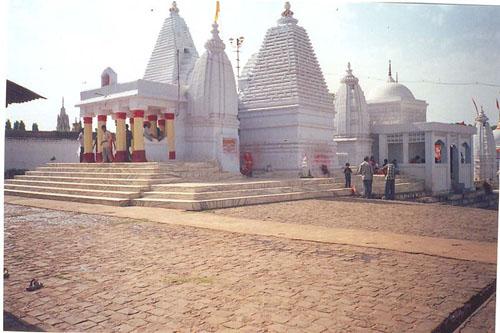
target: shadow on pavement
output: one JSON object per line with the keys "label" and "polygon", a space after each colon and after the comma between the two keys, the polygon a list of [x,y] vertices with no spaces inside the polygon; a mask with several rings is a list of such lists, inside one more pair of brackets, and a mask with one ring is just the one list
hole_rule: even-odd
{"label": "shadow on pavement", "polygon": [[6,311],[4,311],[3,318],[3,331],[17,331],[38,332],[42,332],[44,331],[36,326],[29,324],[10,313]]}

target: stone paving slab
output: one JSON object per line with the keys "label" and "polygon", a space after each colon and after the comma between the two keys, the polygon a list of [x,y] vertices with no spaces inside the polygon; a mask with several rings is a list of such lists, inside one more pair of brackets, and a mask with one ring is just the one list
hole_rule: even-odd
{"label": "stone paving slab", "polygon": [[496,294],[489,298],[487,302],[479,309],[458,329],[457,328],[457,333],[495,333],[495,314]]}
{"label": "stone paving slab", "polygon": [[[495,279],[496,265],[354,246],[319,243],[258,235],[241,234],[176,225],[152,223],[138,220],[51,210],[6,204],[5,209],[5,264],[12,274],[4,283],[4,309],[27,323],[49,331],[126,331],[229,331],[254,332],[427,332],[436,327],[447,315]],[[32,277],[38,277],[46,287],[30,294],[24,290]]]}
{"label": "stone paving slab", "polygon": [[292,224],[311,225],[336,228],[359,229],[373,231],[389,232],[410,235],[488,242],[497,242],[498,224],[498,211],[475,208],[462,207],[434,204],[425,204],[406,202],[344,198],[319,199],[230,208],[215,210],[210,212],[220,215],[258,220],[267,222],[272,221]]}
{"label": "stone paving slab", "polygon": [[[478,261],[488,263],[496,263],[497,244],[493,243],[410,235],[355,229],[336,228],[311,225],[293,224],[269,221],[265,223],[256,220],[215,214],[205,212],[201,213],[150,207],[115,207],[100,205],[5,196],[5,202],[9,203],[74,212],[99,214],[109,216],[140,219],[154,222],[197,227],[255,235],[272,236],[293,239],[360,246],[399,251],[458,259]],[[380,210],[375,213],[387,216],[385,210]],[[263,206],[251,206],[258,210]],[[417,216],[419,210],[413,213]]]}

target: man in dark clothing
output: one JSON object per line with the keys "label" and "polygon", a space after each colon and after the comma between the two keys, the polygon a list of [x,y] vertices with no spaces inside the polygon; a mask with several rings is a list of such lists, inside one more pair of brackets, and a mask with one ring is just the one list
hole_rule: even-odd
{"label": "man in dark clothing", "polygon": [[129,128],[129,126],[130,125],[126,124],[126,150],[127,156],[126,154],[127,161],[131,162],[131,154],[130,150],[132,142],[132,133]]}

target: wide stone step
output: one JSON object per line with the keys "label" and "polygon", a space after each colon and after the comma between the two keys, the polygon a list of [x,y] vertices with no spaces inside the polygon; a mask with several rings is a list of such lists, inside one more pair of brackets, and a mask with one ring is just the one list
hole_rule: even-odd
{"label": "wide stone step", "polygon": [[40,192],[32,191],[10,190],[7,189],[3,191],[5,195],[11,195],[27,197],[33,198],[66,201],[89,203],[106,205],[119,206],[126,206],[130,205],[131,199],[121,198],[108,197],[88,196],[67,194],[49,193]]}
{"label": "wide stone step", "polygon": [[119,162],[117,163],[47,163],[46,166],[49,167],[67,167],[90,168],[124,168],[131,169],[138,168],[157,167],[161,166],[159,162],[136,162],[132,163],[128,162]]}
{"label": "wide stone step", "polygon": [[68,187],[64,188],[60,187],[42,186],[23,185],[11,184],[5,184],[4,188],[8,190],[38,192],[61,194],[81,195],[85,196],[106,197],[125,198],[132,199],[139,198],[141,195],[140,191],[131,192],[129,191],[113,191],[107,190],[85,189],[81,189]]}
{"label": "wide stone step", "polygon": [[160,170],[158,167],[131,168],[123,168],[119,167],[115,168],[103,168],[97,167],[93,168],[87,167],[84,168],[80,167],[39,167],[34,171],[47,172],[56,172],[79,173],[101,173],[105,174],[112,173],[142,173],[149,174],[157,172]]}
{"label": "wide stone step", "polygon": [[99,177],[89,178],[81,178],[54,176],[27,175],[26,175],[19,176],[15,176],[15,179],[24,180],[40,180],[58,182],[66,182],[85,183],[92,184],[99,183],[103,184],[126,185],[149,185],[154,182],[159,183],[170,183],[174,181],[178,181],[178,179],[169,178],[159,179],[142,179],[138,178],[134,179],[114,178]]}
{"label": "wide stone step", "polygon": [[279,187],[302,186],[300,187],[309,186],[331,185],[340,186],[339,183],[334,182],[333,179],[309,179],[305,180],[299,179],[291,179],[287,180],[264,180],[240,182],[209,182],[205,183],[201,182],[195,183],[179,183],[170,185],[166,184],[152,184],[152,191],[175,192],[184,192],[195,193],[208,192],[237,190],[255,189]]}
{"label": "wide stone step", "polygon": [[131,185],[127,184],[117,185],[112,184],[92,183],[65,182],[59,182],[36,180],[10,179],[5,181],[5,185],[10,185],[8,184],[16,185],[39,186],[44,187],[71,188],[84,189],[99,190],[118,191],[122,191],[137,192],[151,189],[149,185]]}
{"label": "wide stone step", "polygon": [[25,175],[38,176],[63,177],[68,177],[77,179],[82,178],[91,178],[110,177],[116,179],[135,179],[139,178],[144,179],[155,179],[174,176],[168,174],[166,175],[158,173],[137,173],[129,171],[125,173],[115,172],[109,172],[105,173],[101,172],[54,172],[36,171],[27,171]]}
{"label": "wide stone step", "polygon": [[140,206],[157,207],[190,210],[195,211],[213,209],[259,204],[287,201],[300,200],[315,198],[319,198],[343,196],[349,196],[351,193],[350,189],[335,189],[327,191],[307,192],[297,192],[274,194],[238,197],[224,198],[205,200],[191,200],[173,199],[151,198],[142,198],[132,200],[132,204]]}

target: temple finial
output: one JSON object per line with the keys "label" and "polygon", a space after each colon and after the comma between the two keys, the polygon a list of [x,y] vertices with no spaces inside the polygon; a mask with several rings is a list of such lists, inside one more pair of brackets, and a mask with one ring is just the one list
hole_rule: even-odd
{"label": "temple finial", "polygon": [[398,83],[398,72],[396,72],[396,83]]}
{"label": "temple finial", "polygon": [[62,108],[64,108],[64,97],[62,97]]}
{"label": "temple finial", "polygon": [[179,10],[177,6],[176,1],[173,1],[172,4],[171,8],[169,9],[170,13],[177,13],[175,14],[179,13]]}
{"label": "temple finial", "polygon": [[392,77],[391,68],[391,60],[389,60],[389,64],[388,75],[390,77]]}
{"label": "temple finial", "polygon": [[350,62],[348,62],[347,66],[347,70],[346,72],[350,75],[352,75],[352,71]]}
{"label": "temple finial", "polygon": [[291,7],[290,2],[286,1],[288,2],[285,2],[285,11],[283,11],[281,15],[283,16],[281,17],[293,17],[293,13],[294,14],[290,9]]}

